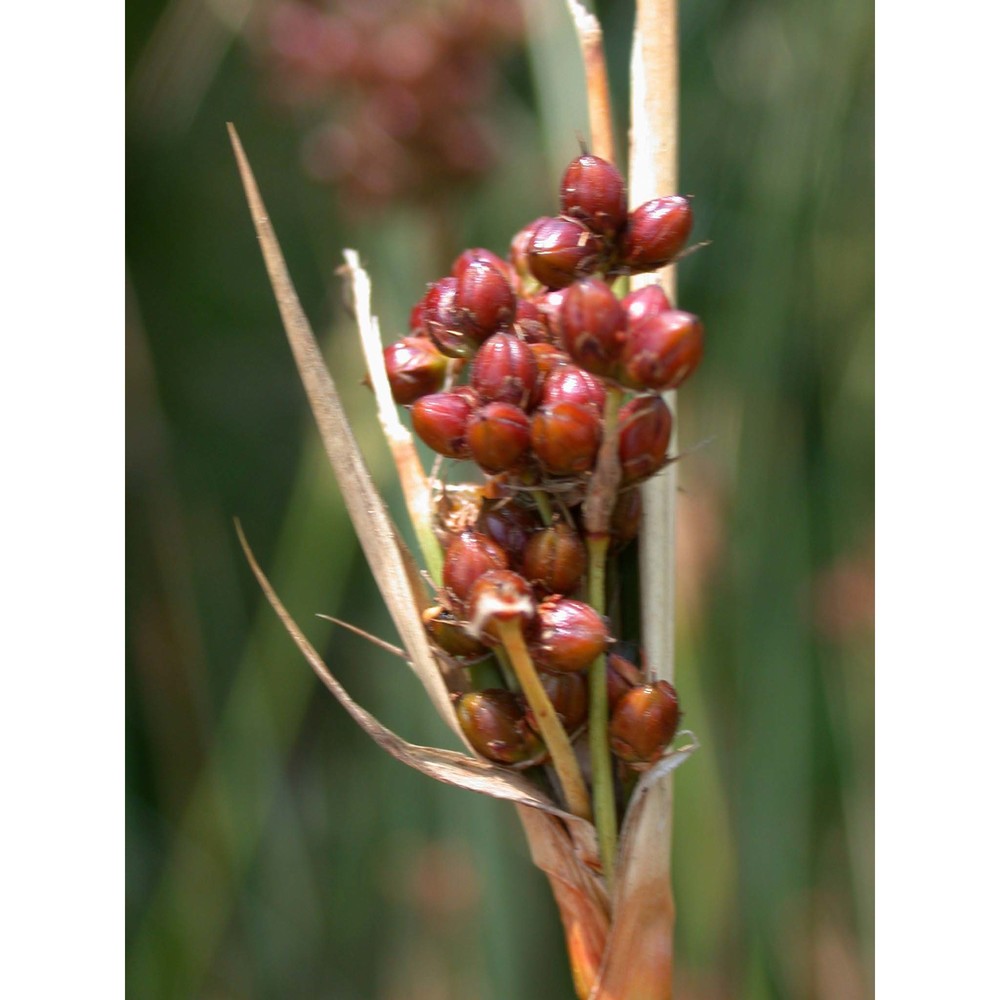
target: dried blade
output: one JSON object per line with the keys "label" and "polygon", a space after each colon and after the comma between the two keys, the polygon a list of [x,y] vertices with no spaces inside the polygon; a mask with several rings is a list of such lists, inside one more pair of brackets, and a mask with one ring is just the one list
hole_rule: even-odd
{"label": "dried blade", "polygon": [[599,979],[589,1000],[653,1000],[670,995],[672,975],[674,910],[670,879],[670,857],[664,846],[668,841],[670,812],[662,806],[661,796],[669,791],[669,783],[663,779],[685,761],[698,747],[693,736],[691,744],[667,755],[642,776],[632,795],[622,828],[612,910],[613,918]]}
{"label": "dried blade", "polygon": [[449,694],[427,639],[418,610],[397,531],[370,476],[309,323],[300,304],[251,169],[233,124],[229,124],[229,133],[262,252],[282,320],[323,443],[343,495],[348,512],[372,572],[414,669],[438,712],[466,747],[471,749],[460,728],[451,705]]}

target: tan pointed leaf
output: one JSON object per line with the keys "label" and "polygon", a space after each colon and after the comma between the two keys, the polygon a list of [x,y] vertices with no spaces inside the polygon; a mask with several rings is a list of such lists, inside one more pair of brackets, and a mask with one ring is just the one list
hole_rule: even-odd
{"label": "tan pointed leaf", "polygon": [[[593,828],[589,823],[561,810],[523,775],[493,765],[480,758],[442,749],[422,747],[408,743],[383,725],[352,699],[336,679],[286,609],[257,562],[241,529],[237,524],[239,539],[252,570],[267,598],[287,631],[319,678],[367,734],[380,746],[397,759],[422,773],[442,782],[485,794],[549,813],[577,831],[574,839],[582,843],[593,842]],[[570,837],[563,831],[566,843],[570,844]]]}
{"label": "tan pointed leaf", "polygon": [[414,593],[412,556],[403,557],[403,544],[368,471],[311,328],[301,306],[249,164],[234,127],[230,123],[229,132],[257,235],[287,337],[326,451],[345,500],[345,505],[368,562],[413,667],[439,714],[467,748],[471,750],[452,709],[448,691],[424,631]]}
{"label": "tan pointed leaf", "polygon": [[413,436],[400,420],[383,360],[383,348],[378,320],[371,311],[371,282],[354,249],[344,249],[345,265],[339,270],[349,278],[359,335],[368,373],[368,379],[374,393],[378,418],[387,444],[396,466],[400,486],[420,548],[431,576],[439,582],[443,559],[441,548],[434,536],[431,487],[415,446]]}
{"label": "tan pointed leaf", "polygon": [[607,894],[602,880],[583,862],[562,825],[554,818],[536,810],[519,807],[518,811],[531,851],[533,862],[547,875],[562,921],[575,989],[580,1000],[585,1000],[590,994],[605,952],[609,923],[609,910]]}
{"label": "tan pointed leaf", "polygon": [[663,806],[662,796],[669,793],[669,782],[663,780],[695,751],[698,742],[692,740],[691,744],[666,756],[643,776],[634,790],[622,829],[612,911],[613,917],[599,980],[588,1000],[667,1000],[671,996],[674,908],[670,879],[669,834],[668,827],[670,811]]}

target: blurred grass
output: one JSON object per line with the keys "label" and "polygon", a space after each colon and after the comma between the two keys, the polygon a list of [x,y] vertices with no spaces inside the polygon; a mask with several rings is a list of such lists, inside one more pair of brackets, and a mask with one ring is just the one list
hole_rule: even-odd
{"label": "blurred grass", "polygon": [[[445,745],[448,739],[401,664],[311,617],[324,611],[392,637],[315,439],[266,281],[225,136],[224,122],[237,122],[307,311],[317,325],[379,481],[391,492],[389,467],[373,427],[352,332],[333,273],[343,246],[356,246],[371,269],[385,335],[400,329],[423,284],[443,271],[435,222],[408,208],[366,227],[344,221],[328,194],[299,173],[295,129],[268,105],[237,37],[242,7],[134,0],[128,7],[128,323],[127,638],[128,986],[135,997],[569,997],[558,918],[508,808],[425,780],[379,753],[320,689],[260,599],[236,545],[231,519],[238,515],[278,590],[357,699],[410,740]],[[678,773],[675,851],[680,997],[867,997],[871,993],[873,924],[873,654],[868,581],[873,571],[873,29],[869,4],[711,2],[683,6],[682,188],[696,197],[696,238],[713,242],[680,265],[681,303],[706,319],[708,356],[682,399],[682,480],[683,580],[698,581],[681,612],[678,682],[686,717],[705,747]],[[512,65],[503,164],[478,193],[457,199],[448,222],[455,244],[502,248],[519,225],[553,208],[557,175],[581,131],[568,71],[537,36],[529,58]],[[602,3],[617,105],[623,105],[631,7]],[[533,100],[527,66],[543,71]]]}

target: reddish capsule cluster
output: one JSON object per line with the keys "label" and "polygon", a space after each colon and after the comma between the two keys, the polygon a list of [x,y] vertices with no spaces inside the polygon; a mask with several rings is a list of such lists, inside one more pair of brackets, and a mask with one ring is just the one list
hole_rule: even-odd
{"label": "reddish capsule cluster", "polygon": [[[609,622],[582,598],[589,560],[580,507],[605,434],[605,409],[612,387],[617,409],[617,455],[622,475],[610,526],[613,551],[636,536],[641,510],[637,484],[658,472],[668,461],[674,419],[660,392],[678,387],[696,368],[702,356],[702,327],[697,317],[675,308],[657,283],[620,295],[616,279],[662,266],[678,258],[691,231],[690,203],[682,197],[656,198],[628,212],[624,181],[614,165],[585,153],[567,167],[560,190],[560,215],[537,220],[514,236],[507,259],[481,247],[464,251],[413,307],[407,334],[385,351],[386,369],[396,402],[409,407],[415,433],[431,450],[449,459],[474,462],[486,478],[477,512],[463,524],[441,527],[447,538],[439,605],[425,616],[428,632],[445,655],[468,665],[489,657],[514,621],[565,729],[572,734],[585,725],[587,706],[586,672],[612,641]],[[608,665],[609,745],[624,766],[640,769],[656,761],[674,737],[678,718],[676,692],[663,680],[651,685],[621,656],[611,656]],[[462,696],[456,710],[472,744],[487,757],[515,766],[536,763],[545,752],[531,711],[518,693],[493,688]]]}
{"label": "reddish capsule cluster", "polygon": [[313,122],[301,149],[306,170],[320,182],[336,184],[345,209],[383,206],[402,198],[435,202],[442,191],[478,178],[494,164],[499,141],[484,112],[498,92],[499,62],[523,37],[523,23],[517,0],[446,0],[434,3],[397,0],[325,0],[271,0],[253,41],[273,97],[297,116]]}

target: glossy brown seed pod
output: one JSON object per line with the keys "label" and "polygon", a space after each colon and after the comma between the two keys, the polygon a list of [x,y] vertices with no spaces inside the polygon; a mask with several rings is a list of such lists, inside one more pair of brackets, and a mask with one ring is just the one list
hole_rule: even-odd
{"label": "glossy brown seed pod", "polygon": [[510,403],[500,402],[490,402],[471,413],[466,432],[467,444],[473,460],[487,473],[496,474],[517,468],[525,462],[530,449],[531,439],[529,418],[521,408]]}
{"label": "glossy brown seed pod", "polygon": [[442,606],[434,606],[423,612],[422,619],[426,630],[433,643],[447,655],[464,660],[472,660],[480,658],[488,652],[487,648],[478,640],[467,633],[454,614]]}
{"label": "glossy brown seed pod", "polygon": [[465,262],[458,272],[454,304],[461,319],[462,331],[477,344],[481,344],[490,336],[503,327],[509,327],[513,320],[516,304],[514,291],[505,273],[505,267],[497,265],[485,258],[477,257]]}
{"label": "glossy brown seed pod", "polygon": [[[571,735],[582,727],[587,720],[589,700],[586,674],[582,673],[552,673],[543,671],[539,675],[539,679],[565,730]],[[538,732],[537,722],[530,707],[526,707],[525,717],[528,726]]]}
{"label": "glossy brown seed pod", "polygon": [[634,273],[655,270],[673,261],[684,247],[692,228],[692,214],[689,201],[680,195],[651,199],[637,207],[629,216],[623,255],[624,264]]}
{"label": "glossy brown seed pod", "polygon": [[579,585],[587,566],[587,552],[585,544],[577,532],[563,520],[538,531],[529,538],[524,551],[522,573],[536,589],[548,594],[572,595]]}
{"label": "glossy brown seed pod", "polygon": [[536,618],[529,636],[529,650],[535,663],[540,669],[556,672],[576,672],[586,670],[596,657],[605,651],[610,639],[606,620],[593,608],[584,602],[568,598],[560,597],[547,599],[538,605]]}
{"label": "glossy brown seed pod", "polygon": [[562,304],[565,298],[567,287],[554,289],[547,289],[535,295],[532,300],[543,317],[549,332],[549,340],[553,343],[561,345],[560,317]]}
{"label": "glossy brown seed pod", "polygon": [[644,681],[642,674],[634,664],[619,654],[610,653],[606,661],[606,673],[609,713],[613,711],[624,694],[635,687],[643,685]]}
{"label": "glossy brown seed pod", "polygon": [[464,250],[452,263],[451,276],[460,279],[466,267],[475,260],[483,260],[491,264],[507,278],[508,282],[512,281],[514,274],[511,264],[492,251],[486,248],[477,247]]}
{"label": "glossy brown seed pod", "polygon": [[619,380],[632,388],[662,391],[678,387],[697,367],[703,356],[703,326],[696,316],[680,310],[670,310],[648,318],[628,330],[618,369]]}
{"label": "glossy brown seed pod", "polygon": [[643,394],[635,397],[621,407],[618,420],[619,454],[622,475],[621,484],[627,485],[651,476],[666,464],[673,423],[671,411],[660,395]]}
{"label": "glossy brown seed pod", "polygon": [[448,275],[430,285],[421,302],[422,329],[431,339],[440,352],[450,358],[470,358],[474,353],[478,344],[466,334],[462,313],[456,303],[458,280]]}
{"label": "glossy brown seed pod", "polygon": [[386,347],[383,352],[384,363],[394,401],[401,405],[410,405],[423,396],[441,390],[447,371],[447,359],[436,349],[431,341],[424,337],[407,336]]}
{"label": "glossy brown seed pod", "polygon": [[496,762],[509,765],[524,763],[545,757],[544,747],[536,733],[527,724],[524,708],[520,698],[505,689],[487,689],[480,692],[469,692],[458,697],[455,703],[455,711],[462,729],[470,743],[481,755]]}
{"label": "glossy brown seed pod", "polygon": [[543,404],[533,414],[531,424],[531,446],[536,457],[546,472],[558,476],[582,474],[592,468],[600,445],[602,433],[602,418],[592,407],[572,402],[560,402],[553,404]]}
{"label": "glossy brown seed pod", "polygon": [[606,248],[602,241],[583,224],[572,220],[560,218],[547,218],[540,221],[532,232],[527,254],[528,265],[532,275],[542,284],[549,288],[564,288],[577,279],[592,273],[599,267],[606,252]]}
{"label": "glossy brown seed pod", "polygon": [[595,277],[589,277],[573,283],[567,289],[560,311],[560,331],[561,343],[574,362],[586,371],[604,376],[610,375],[620,354],[625,337],[626,315],[616,295],[605,282]]}
{"label": "glossy brown seed pod", "polygon": [[476,522],[476,529],[494,541],[504,550],[510,568],[520,569],[526,547],[531,536],[543,527],[535,511],[512,500],[506,500],[498,503],[487,503],[483,504]]}
{"label": "glossy brown seed pod", "polygon": [[442,574],[442,582],[446,598],[457,612],[464,612],[473,584],[484,574],[491,570],[507,568],[508,562],[506,555],[500,546],[482,533],[471,529],[466,529],[451,541],[445,552]]}
{"label": "glossy brown seed pod", "polygon": [[676,733],[680,716],[678,698],[675,690],[669,682],[661,680],[653,684],[632,688],[619,699],[609,721],[609,744],[612,751],[619,759],[634,767],[641,768],[653,763],[663,755]]}
{"label": "glossy brown seed pod", "polygon": [[520,621],[524,626],[535,618],[536,604],[530,587],[526,580],[514,571],[497,569],[488,571],[476,579],[469,591],[467,605],[470,633],[490,639],[499,640],[498,622]]}
{"label": "glossy brown seed pod", "polygon": [[659,284],[649,284],[633,290],[622,299],[621,303],[626,315],[626,327],[634,326],[648,317],[670,310],[672,305],[668,296]]}
{"label": "glossy brown seed pod", "polygon": [[537,289],[537,281],[532,274],[529,264],[529,252],[534,232],[538,225],[549,217],[543,216],[532,221],[517,232],[512,239],[508,256],[510,264],[516,274],[521,286],[519,290],[523,295],[531,289]]}
{"label": "glossy brown seed pod", "polygon": [[518,297],[515,310],[514,327],[520,338],[529,345],[539,343],[549,343],[551,338],[546,317],[534,300]]}
{"label": "glossy brown seed pod", "polygon": [[482,400],[489,402],[495,401],[511,403],[521,407],[526,406],[534,390],[538,370],[535,355],[530,346],[512,333],[499,332],[488,338],[478,351],[471,367],[470,382]]}
{"label": "glossy brown seed pod", "polygon": [[534,409],[541,401],[544,383],[548,375],[559,366],[567,363],[568,357],[561,349],[550,343],[539,342],[528,344],[536,361],[536,377],[535,384],[529,398],[527,406],[529,410]]}
{"label": "glossy brown seed pod", "polygon": [[542,384],[539,404],[549,406],[565,402],[569,402],[588,407],[603,417],[607,391],[602,379],[573,364],[567,363],[553,368]]}
{"label": "glossy brown seed pod", "polygon": [[592,154],[585,153],[571,162],[564,173],[560,188],[560,204],[562,214],[581,221],[594,232],[612,239],[624,228],[628,216],[626,187],[622,175],[614,165]]}
{"label": "glossy brown seed pod", "polygon": [[424,395],[415,401],[410,411],[413,429],[420,439],[434,451],[449,458],[465,459],[471,456],[465,434],[469,419],[476,405],[475,395],[466,387]]}

